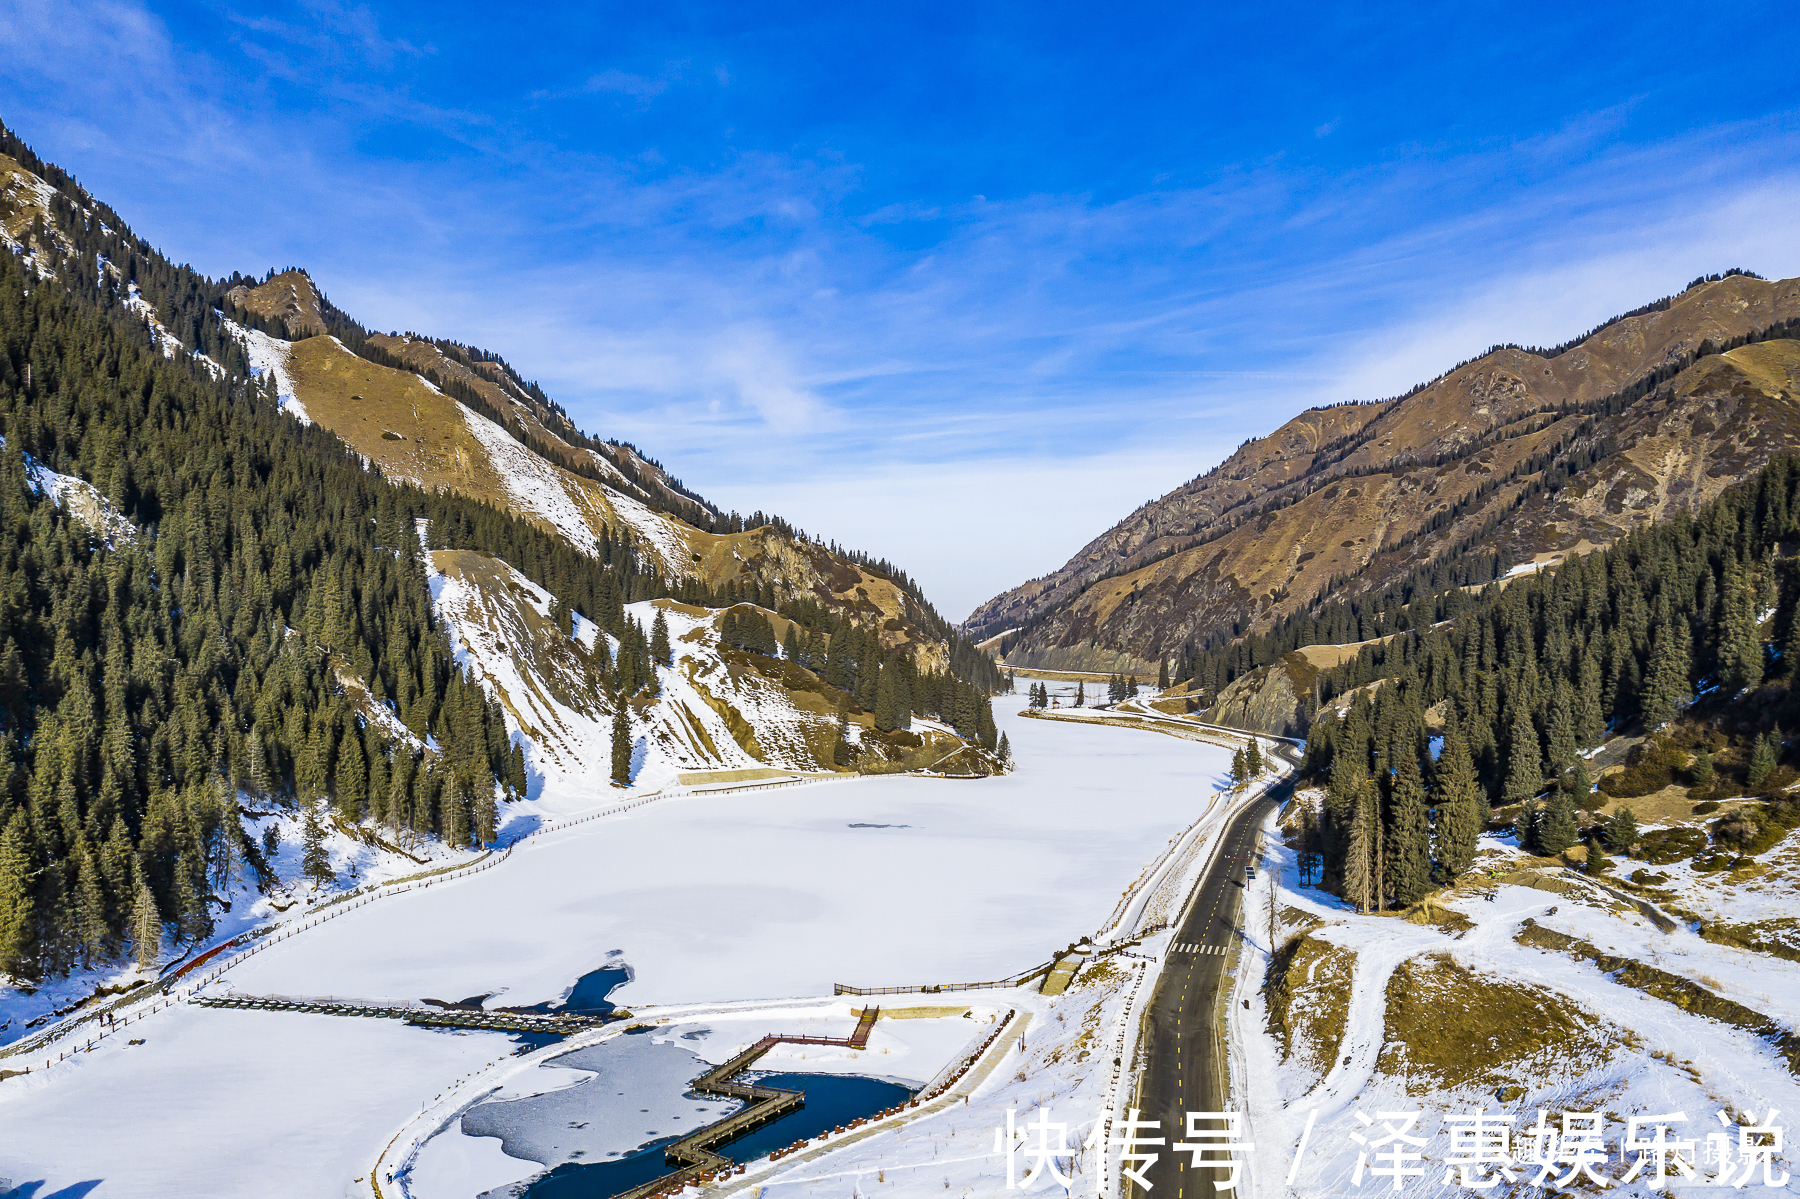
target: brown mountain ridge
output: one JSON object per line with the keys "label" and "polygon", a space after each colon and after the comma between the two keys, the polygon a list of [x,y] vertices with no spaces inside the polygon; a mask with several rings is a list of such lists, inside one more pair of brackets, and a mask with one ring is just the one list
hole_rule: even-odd
{"label": "brown mountain ridge", "polygon": [[[1528,564],[1611,542],[1641,524],[1695,509],[1800,440],[1800,332],[1778,328],[1800,316],[1800,280],[1769,281],[1738,272],[1704,281],[1553,352],[1500,347],[1395,400],[1309,409],[1266,437],[1247,442],[1219,466],[1135,511],[1054,572],[987,601],[963,625],[973,637],[1006,633],[1007,661],[1018,666],[1153,673],[1183,648],[1262,629],[1327,597],[1350,599],[1380,590],[1413,569],[1480,544],[1500,564]],[[1716,348],[1773,329],[1785,335],[1717,353]]]}

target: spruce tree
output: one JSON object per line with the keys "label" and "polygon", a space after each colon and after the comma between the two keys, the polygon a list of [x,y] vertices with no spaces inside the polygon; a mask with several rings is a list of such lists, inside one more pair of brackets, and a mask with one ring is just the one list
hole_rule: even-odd
{"label": "spruce tree", "polygon": [[1085,706],[1085,680],[1078,680],[1078,688],[1074,704],[1074,706],[1079,707]]}
{"label": "spruce tree", "polygon": [[303,816],[303,831],[302,870],[305,876],[322,886],[332,881],[335,877],[324,845],[325,833],[319,814],[319,801],[316,795],[309,794],[302,800]]}
{"label": "spruce tree", "polygon": [[1541,825],[1541,811],[1536,799],[1531,799],[1521,804],[1514,822],[1514,827],[1519,847],[1523,851],[1534,853],[1539,852],[1538,835]]}
{"label": "spruce tree", "polygon": [[1772,736],[1765,734],[1758,737],[1754,744],[1746,775],[1746,788],[1754,792],[1762,787],[1774,770],[1778,763],[1777,743]]}
{"label": "spruce tree", "polygon": [[1526,802],[1538,794],[1543,785],[1541,742],[1529,715],[1522,706],[1515,706],[1508,737],[1507,774],[1501,802],[1508,804]]}
{"label": "spruce tree", "polygon": [[440,833],[447,845],[458,848],[470,845],[472,824],[472,798],[460,774],[452,771],[445,783]]}
{"label": "spruce tree", "polygon": [[650,657],[656,662],[668,667],[672,663],[671,646],[666,618],[663,610],[658,607],[653,623],[649,646]]}
{"label": "spruce tree", "polygon": [[0,836],[0,972],[21,979],[35,979],[38,975],[35,935],[36,926],[32,861],[25,837],[26,815],[21,811],[15,813]]}
{"label": "spruce tree", "polygon": [[1574,712],[1574,692],[1567,679],[1557,682],[1548,725],[1548,756],[1551,767],[1559,775],[1576,765],[1578,750]]}
{"label": "spruce tree", "polygon": [[631,780],[631,767],[633,748],[630,724],[624,701],[619,699],[613,725],[611,755],[611,775],[613,783],[627,787]]}
{"label": "spruce tree", "polygon": [[91,968],[106,958],[110,937],[106,898],[99,868],[92,853],[84,844],[79,851],[74,930],[82,966]]}
{"label": "spruce tree", "polygon": [[895,669],[881,670],[877,685],[874,713],[874,724],[877,730],[885,732],[894,731],[898,726],[898,718],[896,714]]}
{"label": "spruce tree", "polygon": [[1264,760],[1257,739],[1251,738],[1245,752],[1245,764],[1248,777],[1252,782],[1261,776],[1264,770]]}
{"label": "spruce tree", "polygon": [[1575,843],[1578,837],[1573,805],[1566,793],[1558,791],[1548,802],[1538,828],[1536,839],[1538,852],[1546,856],[1555,856]]}
{"label": "spruce tree", "polygon": [[1604,827],[1604,836],[1606,843],[1613,852],[1622,854],[1628,852],[1638,839],[1638,828],[1633,810],[1627,807],[1616,810],[1607,820]]}
{"label": "spruce tree", "polygon": [[492,787],[480,787],[476,793],[474,808],[474,835],[477,843],[483,845],[492,844],[497,836],[497,807]]}
{"label": "spruce tree", "polygon": [[1423,781],[1416,753],[1408,746],[1400,754],[1392,789],[1386,860],[1386,888],[1398,905],[1408,906],[1423,898],[1429,892],[1431,869],[1429,835]]}
{"label": "spruce tree", "polygon": [[1648,677],[1645,684],[1643,698],[1644,723],[1647,730],[1655,730],[1671,720],[1690,693],[1689,680],[1690,665],[1687,632],[1676,620],[1669,620],[1658,629]]}
{"label": "spruce tree", "polygon": [[1359,912],[1369,913],[1374,898],[1373,855],[1373,831],[1377,820],[1372,785],[1359,787],[1350,823],[1347,853],[1344,866],[1344,898],[1355,906]]}
{"label": "spruce tree", "polygon": [[1703,747],[1697,753],[1690,769],[1694,784],[1697,788],[1710,786],[1714,773],[1714,764],[1711,754]]}
{"label": "spruce tree", "polygon": [[1010,765],[1012,757],[1009,740],[1003,732],[998,740],[997,757],[1003,767]]}
{"label": "spruce tree", "polygon": [[1721,605],[1721,626],[1718,632],[1719,652],[1726,688],[1733,692],[1760,685],[1764,671],[1764,653],[1757,627],[1752,588],[1740,567],[1734,561],[1727,570]]}
{"label": "spruce tree", "polygon": [[1158,692],[1166,692],[1171,684],[1167,658],[1162,658],[1159,663]]}
{"label": "spruce tree", "polygon": [[153,896],[147,884],[139,882],[132,912],[131,929],[136,961],[143,970],[154,970],[160,958],[163,933],[163,924]]}
{"label": "spruce tree", "polygon": [[1485,822],[1485,805],[1466,739],[1457,728],[1447,730],[1437,772],[1439,783],[1437,832],[1435,848],[1440,876],[1445,883],[1452,883],[1471,868],[1477,850],[1479,833]]}

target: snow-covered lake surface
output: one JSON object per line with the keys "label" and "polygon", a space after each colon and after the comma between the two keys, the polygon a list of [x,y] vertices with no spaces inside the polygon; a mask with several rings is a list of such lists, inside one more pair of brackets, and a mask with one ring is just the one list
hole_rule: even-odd
{"label": "snow-covered lake surface", "polygon": [[[559,999],[582,974],[622,957],[636,976],[610,998],[625,1007],[785,997],[830,997],[834,981],[881,985],[984,980],[1029,967],[1104,923],[1124,890],[1204,809],[1229,768],[1229,750],[1155,734],[1021,719],[1024,695],[998,700],[995,714],[1021,765],[1012,776],[973,782],[884,777],[791,789],[671,799],[537,839],[494,870],[358,909],[252,958],[222,980],[240,992],[454,1000],[492,992],[491,1007]],[[0,1173],[45,1195],[82,1183],[99,1196],[366,1194],[366,1171],[400,1125],[456,1079],[514,1050],[504,1035],[431,1033],[387,1021],[177,1007],[142,1023],[144,1046],[121,1046],[119,1037],[73,1064],[0,1085]],[[477,1163],[493,1186],[507,1170],[493,1138],[464,1138],[495,1150]],[[865,1071],[910,1078],[947,1048],[933,1045],[913,1067]]]}

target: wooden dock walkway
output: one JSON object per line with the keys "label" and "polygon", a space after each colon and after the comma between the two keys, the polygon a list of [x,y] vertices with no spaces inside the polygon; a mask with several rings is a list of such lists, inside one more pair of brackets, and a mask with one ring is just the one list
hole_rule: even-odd
{"label": "wooden dock walkway", "polygon": [[691,1088],[698,1092],[743,1100],[748,1106],[669,1145],[665,1150],[665,1162],[678,1168],[675,1173],[649,1181],[621,1194],[614,1199],[649,1199],[710,1178],[724,1175],[742,1167],[713,1149],[804,1106],[804,1092],[730,1081],[778,1044],[825,1045],[864,1049],[880,1010],[872,1006],[863,1008],[856,1030],[847,1038],[776,1035],[766,1036],[696,1079]]}
{"label": "wooden dock walkway", "polygon": [[606,1017],[565,1014],[544,1014],[438,1007],[339,997],[228,994],[219,996],[197,996],[190,1002],[207,1007],[249,1009],[343,1016],[400,1019],[414,1025],[567,1036],[625,1016],[616,1014]]}

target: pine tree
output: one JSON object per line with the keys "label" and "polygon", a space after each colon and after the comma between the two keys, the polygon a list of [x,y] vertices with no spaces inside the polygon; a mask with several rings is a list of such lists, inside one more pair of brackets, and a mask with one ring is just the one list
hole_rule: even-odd
{"label": "pine tree", "polygon": [[132,914],[131,929],[136,960],[143,970],[153,970],[160,959],[163,930],[163,924],[153,896],[147,884],[140,881],[137,891]]}
{"label": "pine tree", "polygon": [[892,668],[881,670],[877,686],[874,713],[874,722],[877,729],[884,732],[891,732],[899,727],[895,689],[895,676],[897,672]]}
{"label": "pine tree", "polygon": [[1734,692],[1760,685],[1764,671],[1764,651],[1756,625],[1752,587],[1741,569],[1734,561],[1727,569],[1721,605],[1721,626],[1718,633],[1719,655],[1727,689]]}
{"label": "pine tree", "polygon": [[1510,804],[1528,801],[1537,795],[1543,785],[1541,743],[1529,715],[1522,706],[1515,706],[1508,738],[1508,766],[1502,802]]}
{"label": "pine tree", "polygon": [[1573,845],[1578,840],[1578,835],[1573,806],[1567,794],[1559,791],[1549,800],[1538,828],[1536,838],[1538,852],[1546,856],[1554,856]]}
{"label": "pine tree", "polygon": [[444,788],[440,834],[447,845],[457,848],[463,848],[470,844],[472,825],[472,798],[460,774],[453,771],[449,775]]}
{"label": "pine tree", "polygon": [[1687,632],[1677,621],[1669,620],[1657,630],[1648,679],[1644,687],[1643,708],[1646,729],[1652,731],[1667,723],[1675,714],[1690,692],[1689,675],[1690,664]]}
{"label": "pine tree", "polygon": [[74,930],[82,966],[91,968],[105,957],[110,937],[106,899],[100,871],[93,854],[84,844],[79,851]]}
{"label": "pine tree", "polygon": [[497,836],[497,808],[492,787],[482,787],[477,790],[474,805],[474,835],[477,843],[483,845],[492,844]]}
{"label": "pine tree", "polygon": [[1574,766],[1577,760],[1578,749],[1575,726],[1573,689],[1566,679],[1558,682],[1554,694],[1548,726],[1548,754],[1551,767],[1559,775]]}
{"label": "pine tree", "polygon": [[1634,812],[1629,808],[1622,808],[1615,811],[1605,823],[1603,835],[1607,845],[1616,853],[1626,854],[1637,841],[1639,834]]}
{"label": "pine tree", "polygon": [[1541,825],[1541,811],[1536,799],[1531,799],[1521,804],[1514,825],[1519,848],[1527,852],[1539,852],[1538,835]]}
{"label": "pine tree", "polygon": [[997,757],[1001,765],[1005,767],[1010,765],[1012,756],[1009,741],[1006,735],[1002,733],[999,740],[997,752]]}
{"label": "pine tree", "polygon": [[1429,835],[1423,783],[1416,753],[1409,746],[1400,753],[1392,790],[1386,859],[1386,887],[1397,905],[1408,906],[1423,898],[1429,892],[1431,869]]}
{"label": "pine tree", "polygon": [[654,661],[665,666],[672,666],[672,654],[667,622],[663,610],[658,608],[653,622],[649,645],[649,654]]}
{"label": "pine tree", "polygon": [[1373,785],[1360,787],[1351,819],[1348,846],[1344,867],[1344,898],[1362,912],[1370,911],[1374,895],[1372,831],[1377,819],[1374,810]]}
{"label": "pine tree", "polygon": [[1477,848],[1479,833],[1485,822],[1485,803],[1466,740],[1457,728],[1447,730],[1437,772],[1439,786],[1436,848],[1440,877],[1447,883],[1453,882],[1471,869]]}
{"label": "pine tree", "polygon": [[21,812],[14,815],[0,836],[0,972],[21,979],[34,979],[38,976],[35,937],[35,907],[32,860],[25,838],[26,816]]}
{"label": "pine tree", "polygon": [[1758,737],[1754,744],[1747,771],[1746,784],[1748,790],[1755,791],[1762,787],[1774,770],[1778,763],[1777,742],[1770,736],[1765,734]]}
{"label": "pine tree", "polygon": [[1585,763],[1578,759],[1572,769],[1561,781],[1562,787],[1577,807],[1587,805],[1591,797],[1593,785]]}
{"label": "pine tree", "polygon": [[1257,739],[1251,738],[1245,752],[1245,764],[1248,778],[1252,781],[1260,777],[1265,768],[1264,761]]}
{"label": "pine tree", "polygon": [[1159,663],[1158,692],[1166,692],[1171,684],[1167,658],[1163,658]]}
{"label": "pine tree", "polygon": [[612,733],[611,766],[612,782],[622,786],[629,786],[631,779],[631,767],[633,752],[631,729],[624,702],[618,701]]}
{"label": "pine tree", "polygon": [[1602,837],[1597,835],[1589,838],[1587,844],[1586,867],[1587,873],[1596,874],[1602,873],[1610,869],[1611,863],[1607,856]]}
{"label": "pine tree", "polygon": [[1085,680],[1078,680],[1078,688],[1074,704],[1074,706],[1079,707],[1085,706]]}
{"label": "pine tree", "polygon": [[1245,750],[1240,746],[1234,750],[1230,774],[1231,780],[1234,787],[1241,787],[1249,780],[1249,772]]}
{"label": "pine tree", "polygon": [[303,815],[303,833],[302,870],[305,876],[321,886],[329,883],[335,879],[335,873],[332,868],[325,847],[325,832],[319,814],[319,802],[316,796],[308,794],[302,801]]}
{"label": "pine tree", "polygon": [[1714,764],[1711,754],[1703,747],[1695,756],[1691,769],[1691,773],[1695,787],[1705,787],[1710,786],[1714,773]]}

